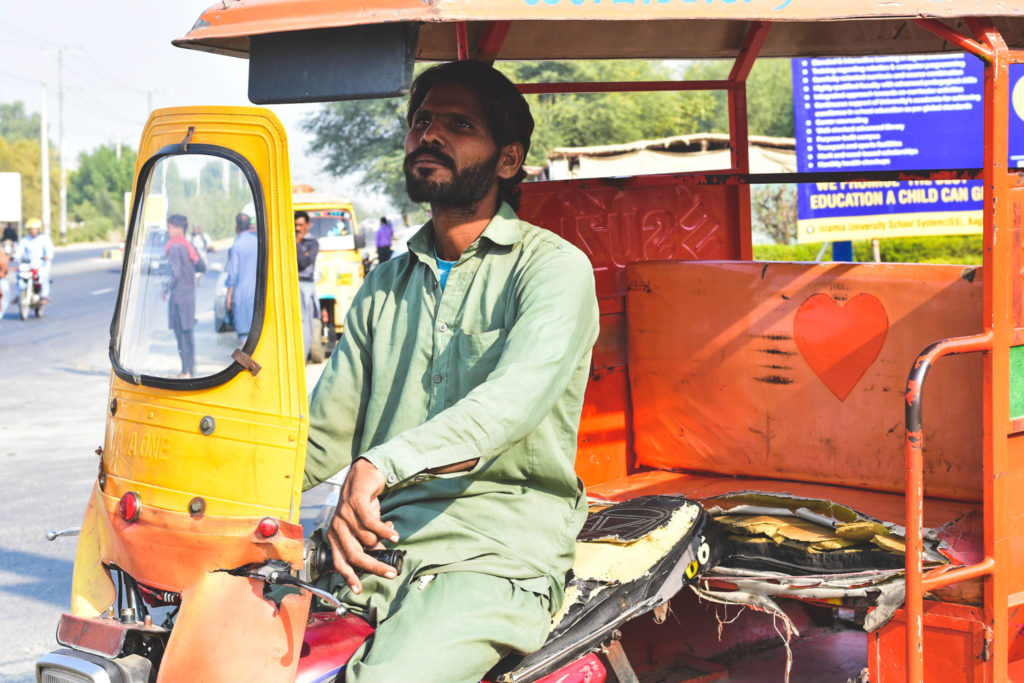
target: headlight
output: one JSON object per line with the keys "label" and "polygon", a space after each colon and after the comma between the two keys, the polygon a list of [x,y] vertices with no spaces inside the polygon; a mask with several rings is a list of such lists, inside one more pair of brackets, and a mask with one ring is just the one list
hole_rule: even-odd
{"label": "headlight", "polygon": [[113,683],[108,671],[102,666],[89,660],[83,658],[68,650],[45,654],[37,663],[36,667],[38,683]]}

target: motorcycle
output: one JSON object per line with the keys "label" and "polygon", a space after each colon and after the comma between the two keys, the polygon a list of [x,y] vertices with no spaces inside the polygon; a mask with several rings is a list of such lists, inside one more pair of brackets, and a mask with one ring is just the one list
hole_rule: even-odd
{"label": "motorcycle", "polygon": [[[500,661],[481,683],[596,683],[618,680],[629,665],[618,641],[622,625],[643,615],[665,610],[671,597],[729,554],[729,542],[701,505],[678,495],[651,495],[609,505],[596,505],[577,538],[577,560],[567,582],[565,603],[552,619],[552,630],[542,649],[527,655],[511,654]],[[272,632],[297,618],[304,626],[300,648],[286,648],[279,653],[292,661],[295,683],[339,680],[351,656],[373,632],[372,625],[346,610],[330,591],[331,553],[322,527],[304,541],[302,568],[297,571],[284,559],[251,563],[215,571],[218,589],[205,595],[220,604],[205,618],[236,624],[231,630],[247,628],[247,640],[259,639],[263,630],[241,604],[217,600],[214,594],[256,593],[275,608],[263,615]],[[119,566],[108,565],[104,568],[117,576],[118,596],[106,613],[95,619],[63,614],[57,632],[58,643],[64,647],[44,655],[37,663],[37,680],[127,683],[144,683],[155,679],[176,680],[181,664],[171,650],[185,646],[174,631],[186,625],[190,596],[143,584]],[[224,650],[206,657],[195,650],[184,657],[192,671],[203,671],[209,680],[222,680],[231,670],[222,663],[232,656]],[[405,553],[402,549],[370,550],[369,555],[402,571]],[[296,589],[314,598],[306,615],[294,599]],[[78,534],[78,529],[48,532],[47,539]],[[261,531],[288,534],[287,524]],[[133,516],[119,506],[114,516]]]}
{"label": "motorcycle", "polygon": [[19,264],[17,276],[18,288],[18,300],[19,314],[22,320],[27,320],[30,310],[34,312],[36,317],[42,317],[45,306],[42,294],[42,280],[40,272],[41,267],[38,262],[32,263],[24,261]]}

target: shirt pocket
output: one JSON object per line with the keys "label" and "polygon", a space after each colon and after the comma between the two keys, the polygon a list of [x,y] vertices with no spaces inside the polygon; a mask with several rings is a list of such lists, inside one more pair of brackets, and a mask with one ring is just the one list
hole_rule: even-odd
{"label": "shirt pocket", "polygon": [[504,328],[473,333],[459,331],[456,341],[454,362],[458,398],[463,397],[484,381],[497,365],[501,357],[507,334]]}

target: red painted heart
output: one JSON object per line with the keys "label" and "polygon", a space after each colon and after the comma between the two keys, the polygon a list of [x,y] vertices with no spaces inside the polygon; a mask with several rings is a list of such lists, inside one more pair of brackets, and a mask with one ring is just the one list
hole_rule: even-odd
{"label": "red painted heart", "polygon": [[827,294],[818,293],[805,300],[794,316],[794,341],[810,367],[825,384],[840,400],[844,400],[878,356],[887,334],[889,323],[884,307],[877,297],[863,293],[851,299],[843,307]]}

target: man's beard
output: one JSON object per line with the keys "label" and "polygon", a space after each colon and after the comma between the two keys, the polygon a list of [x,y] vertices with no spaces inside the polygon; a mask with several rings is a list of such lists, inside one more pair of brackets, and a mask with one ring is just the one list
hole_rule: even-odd
{"label": "man's beard", "polygon": [[[458,171],[453,160],[442,152],[426,147],[421,147],[407,155],[403,164],[408,194],[413,202],[426,202],[436,205],[457,208],[465,208],[476,205],[487,195],[495,182],[497,166],[500,158],[500,149],[496,149],[493,155],[479,164]],[[454,176],[451,181],[437,181],[432,178],[434,172],[422,178],[412,167],[412,163],[422,156],[430,156],[453,172]]]}

